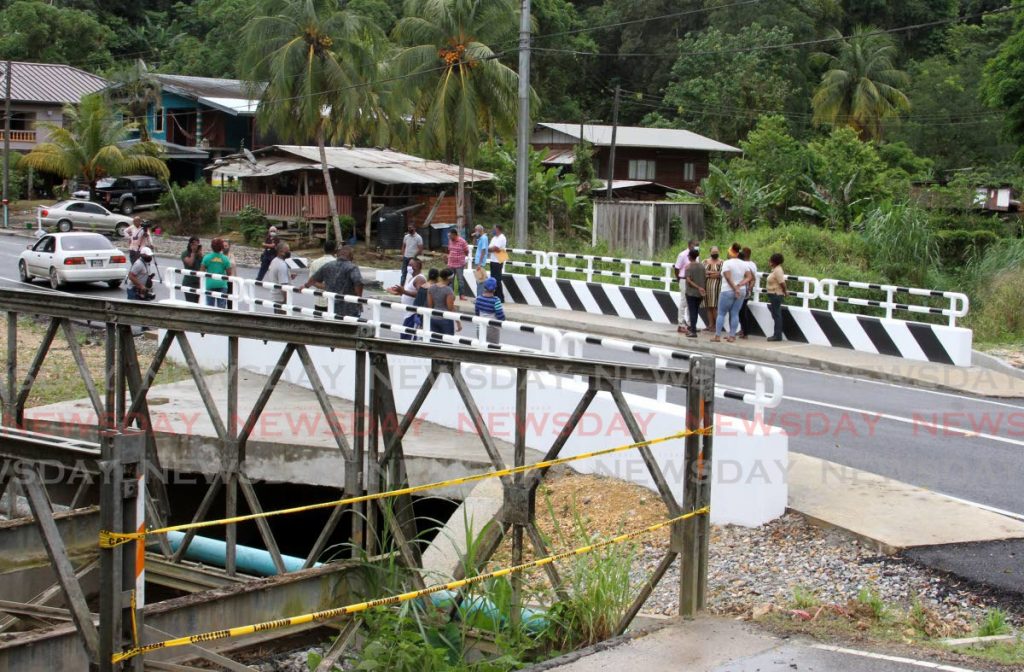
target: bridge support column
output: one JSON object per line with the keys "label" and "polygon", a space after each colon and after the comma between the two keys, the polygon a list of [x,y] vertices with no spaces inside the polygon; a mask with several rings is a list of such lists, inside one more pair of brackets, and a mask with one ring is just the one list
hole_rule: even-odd
{"label": "bridge support column", "polygon": [[[144,586],[144,568],[136,563],[144,558],[145,540],[139,540],[100,550],[100,620],[98,669],[102,672],[125,670],[142,672],[144,658],[134,657],[122,665],[112,663],[112,656],[126,648],[138,645],[143,628]],[[137,532],[144,522],[144,509],[140,504],[145,498],[145,434],[134,432],[130,434],[105,433],[101,438],[101,486],[100,495],[101,529],[122,533]]]}

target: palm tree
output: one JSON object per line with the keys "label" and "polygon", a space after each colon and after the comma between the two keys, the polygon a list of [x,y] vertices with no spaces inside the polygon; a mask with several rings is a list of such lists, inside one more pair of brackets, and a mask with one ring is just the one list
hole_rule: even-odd
{"label": "palm tree", "polygon": [[909,76],[894,65],[898,49],[891,38],[872,29],[863,27],[856,29],[850,40],[842,42],[838,55],[817,54],[816,58],[826,63],[828,68],[824,73],[812,100],[814,122],[820,124],[847,125],[855,129],[863,140],[881,138],[883,121],[910,110],[910,102],[903,90],[909,83]]}
{"label": "palm tree", "polygon": [[160,99],[161,85],[147,65],[142,59],[138,59],[133,63],[114,75],[114,96],[124,103],[126,110],[131,118],[136,121],[141,120],[138,125],[140,141],[149,141],[148,129],[145,119],[149,106],[158,104]]}
{"label": "palm tree", "polygon": [[125,144],[137,125],[124,121],[118,111],[113,109],[100,93],[83,97],[78,108],[69,105],[63,110],[64,126],[48,123],[40,124],[49,136],[47,142],[38,145],[22,158],[22,162],[36,170],[57,175],[66,179],[80,178],[89,186],[90,196],[94,195],[96,182],[103,177],[132,173],[150,174],[164,180],[169,179],[169,172],[164,161],[157,156],[158,150],[152,143],[144,142]]}
{"label": "palm tree", "polygon": [[394,38],[405,47],[396,58],[397,75],[408,78],[414,91],[412,119],[418,131],[419,141],[425,150],[458,161],[457,225],[463,229],[465,222],[465,168],[467,161],[473,158],[483,138],[497,131],[512,134],[516,123],[518,74],[500,61],[490,46],[508,41],[516,26],[516,13],[510,0],[408,0],[406,14],[395,27]]}
{"label": "palm tree", "polygon": [[316,138],[335,239],[341,240],[342,233],[325,150],[327,141],[348,142],[366,129],[367,119],[375,118],[376,100],[368,93],[376,68],[373,46],[381,33],[359,15],[341,7],[337,0],[265,0],[244,27],[243,38],[246,45],[240,66],[242,76],[261,97],[257,115],[260,124],[273,129],[281,139],[304,143]]}

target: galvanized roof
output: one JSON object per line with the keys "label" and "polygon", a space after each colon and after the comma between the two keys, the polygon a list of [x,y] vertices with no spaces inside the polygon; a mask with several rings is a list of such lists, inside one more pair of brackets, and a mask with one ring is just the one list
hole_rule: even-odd
{"label": "galvanized roof", "polygon": [[[624,147],[637,147],[737,153],[741,150],[690,131],[678,129],[619,126],[616,132],[616,145]],[[583,125],[583,139],[597,146],[610,146],[613,126],[607,125]],[[568,136],[574,141],[579,141],[581,125],[570,123],[540,123],[539,126]]]}
{"label": "galvanized roof", "polygon": [[204,97],[217,98],[248,99],[250,92],[243,80],[220,78],[198,77],[192,76],[157,73],[152,76],[158,81],[165,85],[194,98]]}
{"label": "galvanized roof", "polygon": [[[329,168],[353,174],[383,184],[452,184],[458,182],[458,166],[421,158],[387,149],[344,147],[327,147],[325,151]],[[242,177],[266,176],[294,170],[320,169],[319,149],[315,146],[275,145],[251,152],[257,160],[254,166],[245,156],[237,155],[227,157],[210,169]],[[466,182],[488,181],[494,178],[491,173],[467,167],[465,171]]]}
{"label": "galvanized roof", "polygon": [[45,103],[59,105],[79,103],[84,96],[98,92],[107,87],[109,82],[102,78],[69,65],[21,62],[12,62],[11,101]]}

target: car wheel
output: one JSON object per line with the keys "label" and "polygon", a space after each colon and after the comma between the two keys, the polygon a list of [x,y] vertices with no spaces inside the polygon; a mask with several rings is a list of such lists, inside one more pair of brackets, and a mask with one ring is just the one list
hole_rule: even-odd
{"label": "car wheel", "polygon": [[68,232],[72,230],[73,226],[72,221],[65,219],[63,219],[58,222],[58,230],[61,232]]}
{"label": "car wheel", "polygon": [[25,283],[30,283],[32,279],[31,275],[28,273],[26,264],[24,260],[19,261],[19,272],[20,280]]}
{"label": "car wheel", "polygon": [[49,274],[49,279],[50,285],[52,289],[57,290],[62,288],[64,283],[61,281],[56,269],[56,268],[51,267]]}
{"label": "car wheel", "polygon": [[117,239],[125,238],[125,233],[128,227],[127,223],[120,223],[115,226],[114,234]]}
{"label": "car wheel", "polygon": [[107,283],[109,288],[113,289],[117,289],[121,286],[122,282],[122,280],[108,280]]}
{"label": "car wheel", "polygon": [[127,198],[121,202],[120,210],[123,214],[128,215],[133,213],[135,208],[135,202],[132,198]]}

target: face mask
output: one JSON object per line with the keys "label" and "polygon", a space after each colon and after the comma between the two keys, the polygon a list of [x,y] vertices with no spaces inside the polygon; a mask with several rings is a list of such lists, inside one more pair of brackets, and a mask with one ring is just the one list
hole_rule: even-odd
{"label": "face mask", "polygon": [[720,255],[716,253],[712,253],[714,254],[711,254],[711,258],[716,260],[718,259]]}

